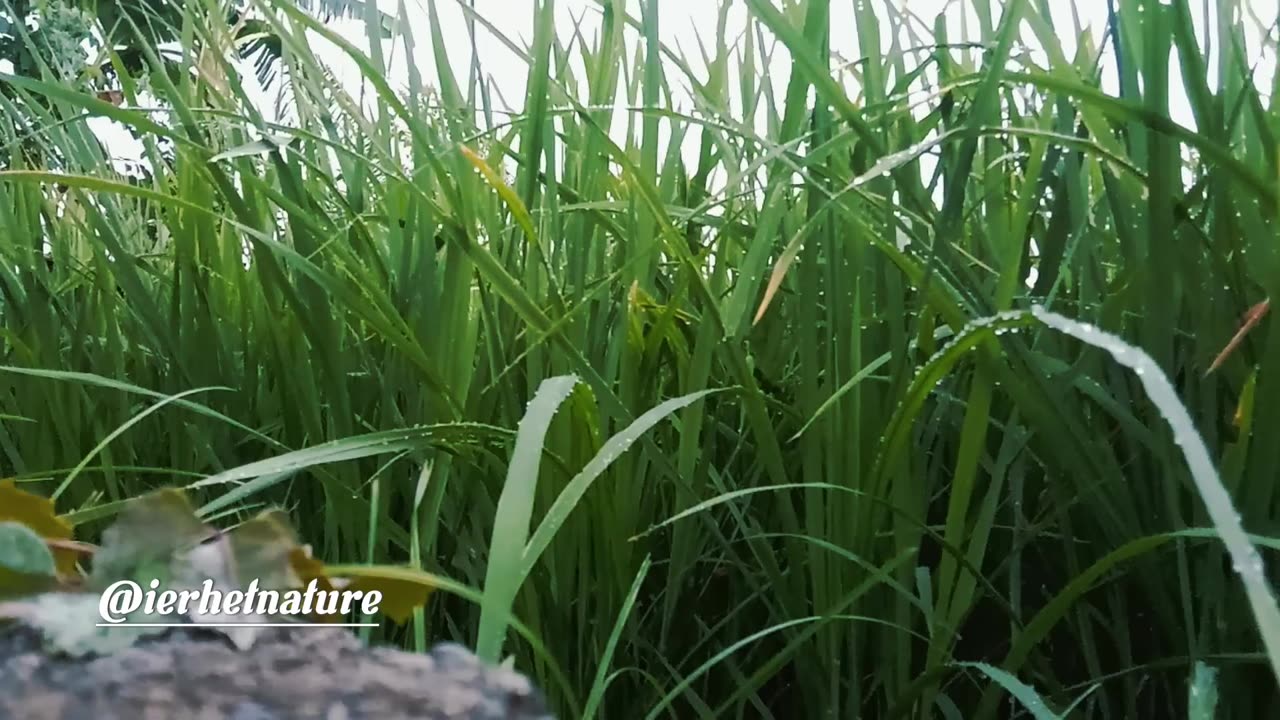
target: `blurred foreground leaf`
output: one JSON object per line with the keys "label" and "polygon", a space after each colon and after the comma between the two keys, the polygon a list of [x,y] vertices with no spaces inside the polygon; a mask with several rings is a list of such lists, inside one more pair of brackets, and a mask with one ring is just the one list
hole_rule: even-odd
{"label": "blurred foreground leaf", "polygon": [[100,590],[116,580],[130,578],[139,579],[144,583],[154,578],[165,584],[170,578],[170,563],[177,552],[190,549],[209,537],[212,529],[200,522],[185,494],[177,490],[162,490],[141,497],[125,506],[114,524],[103,533],[102,548],[95,557],[89,585]]}
{"label": "blurred foreground leaf", "polygon": [[[72,536],[72,526],[55,514],[53,502],[37,495],[18,489],[12,479],[0,480],[0,522],[12,521],[27,527],[41,538],[48,540],[70,540]],[[70,574],[75,572],[76,553],[66,548],[56,548],[52,550],[57,572],[61,574]]]}
{"label": "blurred foreground leaf", "polygon": [[57,580],[54,556],[42,538],[29,527],[13,521],[2,521],[0,525],[0,597],[42,591],[51,586]]}
{"label": "blurred foreground leaf", "polygon": [[377,591],[382,593],[382,600],[379,606],[379,611],[397,623],[402,623],[412,615],[414,609],[425,605],[436,584],[431,575],[408,567],[380,566],[343,566],[339,569],[335,568],[335,574],[340,574],[344,582],[335,583],[335,587],[346,590],[358,590],[364,592]]}

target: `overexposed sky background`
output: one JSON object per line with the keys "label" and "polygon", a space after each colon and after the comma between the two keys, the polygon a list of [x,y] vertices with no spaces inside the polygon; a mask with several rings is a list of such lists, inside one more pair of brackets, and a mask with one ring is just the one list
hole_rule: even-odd
{"label": "overexposed sky background", "polygon": [[[457,81],[465,86],[473,58],[473,42],[481,73],[498,108],[517,112],[523,107],[528,65],[478,22],[472,39],[463,5],[468,4],[498,32],[522,48],[533,42],[534,0],[437,0],[436,5],[446,52]],[[869,0],[880,18],[891,13],[907,20],[895,41],[903,48],[930,41],[936,17],[945,17],[951,42],[977,39],[981,33],[973,0]],[[704,77],[701,47],[714,48],[718,16],[723,2],[716,0],[658,0],[660,39],[685,58],[697,76]],[[409,63],[416,66],[425,85],[438,84],[426,0],[377,0],[380,9],[411,27],[416,47],[415,57],[406,59],[402,41],[384,41],[393,87],[406,88]],[[1063,52],[1071,60],[1077,51],[1076,25],[1092,36],[1094,47],[1104,46],[1108,0],[1054,0],[1048,3]],[[556,0],[556,25],[562,43],[568,43],[576,27],[589,47],[598,42],[601,25],[601,4],[595,0]],[[854,19],[855,0],[833,0],[831,7],[831,40],[833,51],[846,62],[860,58]],[[1266,23],[1276,22],[1277,0],[1236,0],[1236,10],[1243,19],[1250,53],[1258,53]],[[781,43],[756,49],[758,68],[769,55],[768,74],[778,97],[783,96],[791,62]],[[359,86],[359,74],[340,50],[317,37],[312,49],[355,91]],[[1177,58],[1171,57],[1171,114],[1174,120],[1189,127],[1196,126],[1181,86]],[[140,148],[130,137],[109,127],[110,121],[100,120],[94,127],[108,139],[112,154],[119,159],[135,159]],[[1197,35],[1217,44],[1217,18],[1211,15],[1218,0],[1191,2]],[[729,0],[726,30],[729,45],[741,42],[748,10],[744,0]],[[687,83],[678,70],[668,66],[667,75],[678,111],[694,110]],[[336,20],[328,25],[356,45],[368,49],[363,20]],[[1115,73],[1108,48],[1103,57],[1104,89],[1115,93]],[[1258,69],[1263,88],[1269,88],[1276,61],[1273,53]],[[287,119],[275,112],[273,94],[258,94],[268,119]],[[641,42],[638,32],[628,27],[625,38],[630,58]],[[881,25],[881,47],[887,51],[895,43],[889,23]],[[1209,58],[1209,85],[1215,87],[1217,47]],[[627,0],[627,12],[639,19],[640,0]],[[1004,0],[977,0],[990,3],[998,18]],[[1044,63],[1043,55],[1033,47],[1033,58]],[[581,100],[585,102],[586,82],[580,82]],[[753,119],[758,127],[763,121],[763,114]],[[615,122],[614,128],[626,128],[625,122]],[[1032,37],[1023,26],[1022,39]],[[737,83],[729,82],[735,96]],[[856,94],[856,86],[845,83]]]}
{"label": "overexposed sky background", "polygon": [[[659,36],[663,43],[680,51],[695,70],[705,69],[700,59],[699,40],[709,47],[713,46],[721,0],[658,0]],[[972,0],[869,0],[880,16],[887,17],[886,7],[908,19],[908,26],[926,41],[933,35],[933,24],[938,15],[945,17],[952,42],[976,39],[979,35],[978,17]],[[477,23],[475,44],[485,76],[512,105],[523,100],[528,69],[523,60]],[[1093,35],[1094,45],[1101,45],[1107,18],[1107,0],[1051,1],[1051,14],[1065,54],[1072,59],[1076,50],[1075,23]],[[474,0],[474,10],[517,45],[528,46],[533,38],[535,4],[530,0]],[[436,4],[449,60],[460,82],[465,82],[472,55],[465,14],[459,0],[439,0]],[[597,0],[558,0],[556,4],[556,28],[564,42],[577,26],[590,43],[599,35],[600,5]],[[861,58],[854,23],[854,0],[833,0],[831,6],[831,42],[833,51],[848,60]],[[402,0],[417,43],[416,64],[425,79],[435,77],[435,63],[430,44],[429,19],[424,0]],[[1276,0],[1238,0],[1252,50],[1260,46],[1260,22],[1276,22]],[[728,0],[727,35],[731,42],[740,39],[748,12],[744,0]],[[774,53],[770,69],[779,91],[784,87],[791,63],[781,45]],[[340,20],[331,26],[364,48],[364,24],[358,20]],[[393,49],[392,78],[402,82],[407,76],[402,46]],[[890,22],[881,24],[881,49],[892,46]],[[379,9],[396,16],[399,0],[379,0]],[[640,18],[640,0],[627,0],[627,13]],[[1204,10],[1195,16],[1198,36],[1204,38]],[[634,47],[640,35],[628,28],[628,47]],[[902,47],[916,45],[910,37],[898,38]],[[1208,18],[1211,30],[1216,33],[1216,18]],[[1000,13],[1002,3],[993,3],[993,12]],[[1265,68],[1267,78],[1274,68]]]}
{"label": "overexposed sky background", "polygon": [[[892,13],[906,18],[908,28],[927,43],[938,15],[945,17],[951,42],[978,39],[980,31],[975,6],[978,2],[990,3],[997,16],[1007,0],[869,0],[881,18]],[[696,71],[704,70],[698,40],[713,48],[719,10],[726,2],[716,0],[658,0],[660,39],[681,53]],[[477,24],[475,44],[483,75],[509,104],[522,104],[528,66],[489,31]],[[1108,13],[1107,0],[1056,0],[1048,3],[1064,54],[1071,59],[1078,49],[1074,28],[1079,25],[1092,35],[1095,46],[1102,46]],[[533,0],[464,0],[506,37],[525,47],[532,41],[535,6]],[[463,83],[472,58],[472,42],[467,30],[466,15],[459,0],[437,0],[437,10],[451,65]],[[595,0],[557,0],[556,5],[556,28],[564,42],[577,26],[589,44],[597,40],[601,22],[601,4]],[[854,18],[855,0],[832,0],[830,21],[832,49],[847,61],[860,58]],[[413,62],[428,82],[436,76],[425,0],[403,0],[406,20],[411,25],[418,48]],[[1276,22],[1277,0],[1235,0],[1245,24],[1248,44],[1255,53],[1260,45],[1261,24]],[[744,0],[727,0],[729,10],[726,28],[730,43],[742,36],[748,11]],[[1207,24],[1216,42],[1217,18],[1206,16],[1218,2],[1191,2],[1197,34],[1203,40]],[[784,48],[775,49],[769,70],[780,94],[784,88],[791,64]],[[330,26],[365,48],[363,22],[347,19]],[[397,46],[392,52],[391,78],[402,83],[407,76],[403,47]],[[1178,97],[1174,119],[1189,125],[1194,124],[1183,98]],[[379,8],[397,17],[400,0],[378,0]],[[889,48],[893,41],[889,23],[881,25],[881,48]],[[627,12],[635,18],[640,18],[640,0],[627,0]],[[1265,87],[1274,67],[1274,58],[1261,69]],[[628,47],[634,47],[639,33],[628,29]],[[918,44],[911,37],[897,38],[903,48]],[[1103,74],[1107,82],[1114,82],[1114,72]],[[670,69],[669,79],[678,79],[678,71]],[[1210,64],[1210,85],[1217,68]],[[1176,57],[1171,64],[1177,74]],[[1031,37],[1024,29],[1022,38]]]}

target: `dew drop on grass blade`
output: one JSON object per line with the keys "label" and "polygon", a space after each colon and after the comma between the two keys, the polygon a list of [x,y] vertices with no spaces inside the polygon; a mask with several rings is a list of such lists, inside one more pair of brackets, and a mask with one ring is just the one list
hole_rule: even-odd
{"label": "dew drop on grass blade", "polygon": [[1243,528],[1241,517],[1235,510],[1230,496],[1220,479],[1208,451],[1188,412],[1161,368],[1147,353],[1100,329],[1035,306],[1032,313],[1046,325],[1105,351],[1115,360],[1136,373],[1148,395],[1172,428],[1175,440],[1187,460],[1196,488],[1205,503],[1210,517],[1228,550],[1235,570],[1242,580],[1275,676],[1280,681],[1280,608],[1265,576],[1261,557]]}

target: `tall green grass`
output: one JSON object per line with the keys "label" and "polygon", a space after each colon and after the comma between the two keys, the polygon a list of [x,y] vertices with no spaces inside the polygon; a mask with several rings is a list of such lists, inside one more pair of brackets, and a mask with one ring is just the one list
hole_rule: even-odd
{"label": "tall green grass", "polygon": [[[1262,324],[1217,373],[1205,373],[1249,306],[1280,291],[1277,79],[1254,74],[1277,56],[1275,16],[1257,47],[1236,1],[1117,2],[1101,46],[1079,28],[1055,26],[1044,1],[977,2],[967,37],[876,3],[746,1],[746,32],[708,27],[695,57],[659,43],[658,2],[602,2],[598,33],[557,26],[551,0],[520,7],[534,17],[531,42],[502,39],[529,67],[526,98],[508,118],[475,67],[450,67],[440,24],[397,24],[384,42],[381,18],[366,12],[366,37],[352,40],[287,2],[255,4],[282,49],[276,82],[297,122],[272,126],[252,100],[217,1],[182,9],[176,61],[141,45],[151,73],[116,66],[127,102],[119,107],[44,75],[4,78],[0,238],[0,469],[51,495],[90,537],[123,500],[160,485],[192,486],[206,515],[283,504],[325,561],[412,564],[439,578],[444,591],[406,627],[387,626],[376,639],[418,647],[454,638],[534,675],[563,717],[1261,717],[1277,703],[1277,682],[1250,604],[1274,585],[1280,502],[1280,335]],[[1243,536],[1205,505],[1178,441],[1137,376],[1111,357],[1020,312],[1038,304],[1137,344],[1169,379],[1265,566],[1247,594],[1223,546]],[[85,119],[106,116],[139,134],[152,170],[139,180],[116,173]],[[436,74],[391,81],[391,59],[432,48]],[[363,81],[356,91],[315,57],[318,42],[338,45]],[[860,57],[837,60],[831,37],[857,34]],[[1171,120],[1173,95],[1187,97],[1195,127]],[[783,94],[765,73],[790,58]],[[474,34],[495,28],[463,3]],[[834,11],[852,10],[853,26],[832,24]]]}

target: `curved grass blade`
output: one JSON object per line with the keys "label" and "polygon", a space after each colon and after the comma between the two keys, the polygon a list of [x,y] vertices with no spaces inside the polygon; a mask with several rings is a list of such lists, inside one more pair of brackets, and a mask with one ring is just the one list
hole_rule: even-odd
{"label": "curved grass blade", "polygon": [[604,649],[598,661],[599,665],[581,717],[585,720],[592,720],[601,702],[608,683],[607,672],[627,620],[630,616],[643,582],[651,566],[651,558],[647,555],[641,564],[631,587],[620,608],[617,619]]}
{"label": "curved grass blade", "polygon": [[1025,312],[1009,311],[994,316],[972,321],[956,336],[954,340],[928,360],[915,376],[904,398],[898,405],[884,433],[881,451],[875,462],[873,476],[882,479],[905,450],[910,431],[925,401],[936,385],[967,353],[1000,333],[1034,324],[1034,319]]}
{"label": "curved grass blade", "polygon": [[[90,373],[9,366],[0,366],[0,372],[4,372],[35,377],[80,383],[160,399],[168,397],[164,394],[125,382]],[[285,445],[263,433],[233,419],[206,406],[184,399],[174,399],[173,404],[223,422],[258,439],[282,449],[289,449]]]}
{"label": "curved grass blade", "polygon": [[315,466],[411,450],[449,443],[462,444],[476,437],[479,432],[497,430],[488,426],[469,423],[446,423],[402,430],[385,431],[350,437],[280,455],[227,470],[191,484],[187,488],[194,489],[227,484],[277,473],[292,473]]}
{"label": "curved grass blade", "polygon": [[1265,574],[1262,559],[1244,529],[1240,516],[1233,507],[1232,499],[1219,477],[1209,453],[1188,412],[1161,368],[1146,352],[1092,326],[1073,320],[1036,306],[1031,312],[1044,324],[1107,352],[1113,359],[1136,373],[1148,395],[1172,429],[1175,441],[1182,450],[1199,494],[1232,559],[1233,568],[1242,580],[1276,679],[1280,682],[1280,609]]}
{"label": "curved grass blade", "polygon": [[194,388],[193,389],[167,397],[133,416],[119,426],[95,445],[75,467],[59,485],[51,495],[50,499],[55,501],[96,455],[102,451],[106,446],[129,429],[163,407],[185,397],[211,390],[221,390],[230,391],[231,388],[222,387]]}
{"label": "curved grass blade", "polygon": [[531,537],[521,556],[517,573],[517,582],[523,582],[567,518],[597,478],[638,440],[640,436],[670,414],[686,407],[720,390],[708,389],[669,400],[647,411],[626,428],[610,438],[580,472],[562,490]]}
{"label": "curved grass blade", "polygon": [[685,676],[645,715],[646,720],[655,720],[664,713],[679,695],[691,687],[694,682],[737,651],[769,636],[791,628],[811,623],[826,623],[840,620],[866,623],[906,631],[892,623],[883,619],[858,615],[834,614],[832,615],[817,615],[791,619],[773,625],[749,635],[729,645]]}
{"label": "curved grass blade", "polygon": [[22,182],[40,184],[58,184],[143,199],[164,206],[170,206],[221,221],[254,238],[263,241],[270,240],[265,233],[229,217],[220,214],[207,207],[170,194],[162,193],[142,186],[91,176],[57,172],[30,170],[0,170],[0,181]]}
{"label": "curved grass blade", "polygon": [[[884,353],[861,369],[842,385],[816,409],[805,423],[789,440],[794,441],[804,434],[821,416],[829,410],[847,393],[864,380],[893,359],[891,353]],[[936,328],[933,336],[935,341],[942,339],[953,333],[948,327]],[[908,348],[913,349],[918,346],[918,341],[914,340],[908,343]]]}
{"label": "curved grass blade", "polygon": [[1003,688],[1022,704],[1035,720],[1061,720],[1064,716],[1052,711],[1034,689],[1009,673],[982,662],[956,663],[957,667],[967,667],[977,669]]}
{"label": "curved grass blade", "polygon": [[506,478],[495,512],[485,579],[484,594],[475,652],[482,660],[499,662],[507,627],[507,620],[523,578],[521,555],[528,537],[543,446],[553,416],[572,391],[578,380],[577,376],[567,375],[543,380],[520,423]]}

